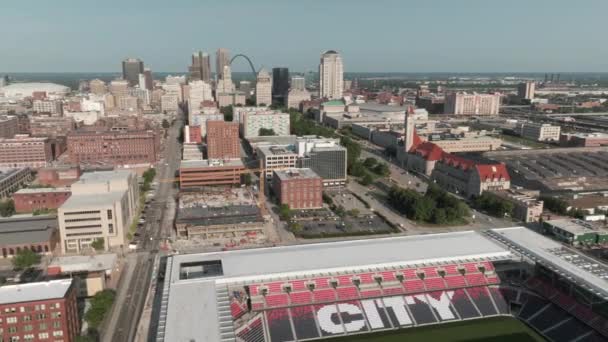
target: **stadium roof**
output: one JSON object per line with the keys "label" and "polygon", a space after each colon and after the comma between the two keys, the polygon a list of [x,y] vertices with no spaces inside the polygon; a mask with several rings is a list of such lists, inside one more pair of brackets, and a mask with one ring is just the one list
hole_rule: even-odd
{"label": "stadium roof", "polygon": [[[218,308],[218,292],[223,284],[252,281],[262,281],[274,279],[309,275],[349,272],[360,270],[380,269],[384,267],[414,265],[422,266],[446,262],[460,262],[491,259],[498,260],[510,259],[512,255],[507,249],[476,232],[468,231],[449,233],[369,239],[243,250],[171,256],[168,260],[165,276],[165,288],[168,293],[168,301],[160,308],[161,316],[166,314],[166,321],[161,320],[158,341],[204,341],[211,342],[220,341],[221,332]],[[221,263],[220,272],[196,278],[183,279],[183,269],[193,265],[212,262]]]}
{"label": "stadium roof", "polygon": [[608,300],[608,266],[597,261],[544,236],[524,227],[493,229],[488,231],[488,235],[512,248],[517,252],[551,269],[564,277],[595,294]]}

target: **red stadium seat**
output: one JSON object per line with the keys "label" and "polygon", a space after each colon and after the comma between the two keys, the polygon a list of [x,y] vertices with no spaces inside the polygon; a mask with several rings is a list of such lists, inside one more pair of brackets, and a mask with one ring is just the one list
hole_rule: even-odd
{"label": "red stadium seat", "polygon": [[329,281],[330,278],[326,277],[323,278],[319,278],[313,279],[311,280],[314,281],[315,285],[315,289],[330,288]]}
{"label": "red stadium seat", "polygon": [[338,285],[341,286],[346,286],[353,285],[352,279],[353,275],[341,275],[334,278],[338,281]]}
{"label": "red stadium seat", "polygon": [[446,286],[442,278],[438,277],[440,278],[425,278],[424,281],[427,290],[437,290],[444,289]]}
{"label": "red stadium seat", "polygon": [[385,272],[380,272],[380,274],[382,277],[384,282],[392,281],[396,281],[395,272],[393,271],[383,271]]}
{"label": "red stadium seat", "polygon": [[467,285],[466,281],[462,275],[454,275],[450,276],[447,276],[444,278],[448,287],[451,288],[457,288],[466,287]]}
{"label": "red stadium seat", "polygon": [[307,291],[299,292],[293,292],[289,294],[291,304],[304,304],[311,303],[312,301],[312,294],[311,292],[306,290]]}
{"label": "red stadium seat", "polygon": [[477,263],[466,263],[462,265],[464,268],[467,274],[474,273],[479,273],[479,269],[477,267]]}
{"label": "red stadium seat", "polygon": [[334,301],[336,300],[336,296],[335,291],[334,289],[322,289],[318,290],[315,290],[313,293],[314,302],[321,302]]}
{"label": "red stadium seat", "polygon": [[376,282],[373,278],[373,274],[371,273],[362,273],[364,274],[359,274],[358,276],[361,281],[361,284],[375,284]]}
{"label": "red stadium seat", "polygon": [[486,282],[489,284],[499,284],[500,282],[500,280],[495,274],[487,277],[486,278]]}
{"label": "red stadium seat", "polygon": [[416,270],[414,269],[405,269],[401,271],[403,273],[406,280],[409,279],[419,279],[418,275],[416,274]]}
{"label": "red stadium seat", "polygon": [[458,270],[458,269],[457,265],[451,264],[453,265],[446,265],[441,267],[446,271],[446,275],[460,275],[460,273]]}
{"label": "red stadium seat", "polygon": [[242,316],[246,311],[246,309],[239,303],[235,301],[231,301],[230,306],[232,318],[235,320]]}
{"label": "red stadium seat", "polygon": [[383,287],[382,291],[383,295],[400,295],[404,293],[404,290],[402,286],[398,286],[400,287]]}
{"label": "red stadium seat", "polygon": [[359,297],[359,295],[355,286],[351,286],[347,287],[338,287],[336,290],[338,297],[339,300],[344,300],[355,299]]}
{"label": "red stadium seat", "polygon": [[482,285],[486,285],[485,275],[478,273],[476,274],[466,274],[465,276],[466,282],[467,280],[468,285],[473,286]]}
{"label": "red stadium seat", "polygon": [[284,283],[285,282],[274,282],[272,283],[268,283],[264,285],[269,289],[269,294],[274,294],[281,293],[283,292],[282,287]]}
{"label": "red stadium seat", "polygon": [[413,279],[409,280],[406,280],[403,284],[404,288],[407,293],[412,293],[425,291],[424,283],[422,280],[418,279]]}
{"label": "red stadium seat", "polygon": [[292,287],[292,291],[295,291],[308,290],[308,289],[305,284],[307,282],[304,280],[294,280],[290,282]]}
{"label": "red stadium seat", "polygon": [[249,286],[251,296],[255,296],[259,294],[259,285],[255,284]]}
{"label": "red stadium seat", "polygon": [[438,276],[437,269],[437,267],[426,267],[419,269],[419,270],[424,272],[426,278],[434,277]]}
{"label": "red stadium seat", "polygon": [[286,306],[289,304],[288,297],[286,294],[272,294],[274,295],[269,295],[265,296],[267,307],[279,307]]}
{"label": "red stadium seat", "polygon": [[379,289],[370,289],[366,290],[361,290],[359,291],[361,299],[362,298],[378,297],[382,295],[382,291]]}

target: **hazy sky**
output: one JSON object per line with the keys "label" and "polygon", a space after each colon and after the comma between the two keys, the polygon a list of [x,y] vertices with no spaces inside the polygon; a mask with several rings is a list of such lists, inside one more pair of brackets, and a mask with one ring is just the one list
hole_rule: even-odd
{"label": "hazy sky", "polygon": [[[249,56],[257,67],[285,66],[298,71],[316,70],[320,53],[328,49],[338,50],[343,56],[346,71],[376,72],[391,71],[414,72],[444,71],[465,72],[516,71],[608,71],[608,45],[606,41],[608,0],[365,0],[221,0],[216,1],[200,0],[0,0],[0,71],[10,72],[79,71],[119,71],[121,59],[131,56],[140,58],[155,71],[186,71],[192,51],[201,49],[214,55],[218,47],[228,47],[232,54],[243,53]],[[235,62],[234,70],[246,71],[245,61]]]}

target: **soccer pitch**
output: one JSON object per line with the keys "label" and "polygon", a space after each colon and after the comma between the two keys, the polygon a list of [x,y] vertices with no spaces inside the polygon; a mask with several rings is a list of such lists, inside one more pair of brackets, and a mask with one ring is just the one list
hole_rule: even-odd
{"label": "soccer pitch", "polygon": [[541,342],[546,340],[517,319],[510,317],[493,317],[495,318],[481,319],[441,324],[416,328],[398,330],[373,334],[364,334],[330,339],[327,341],[336,342],[391,342],[415,341],[468,342],[508,342],[512,341],[523,342]]}

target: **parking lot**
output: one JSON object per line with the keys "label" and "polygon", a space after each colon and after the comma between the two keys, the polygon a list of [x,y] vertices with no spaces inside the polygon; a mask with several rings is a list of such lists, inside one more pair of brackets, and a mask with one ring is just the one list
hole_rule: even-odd
{"label": "parking lot", "polygon": [[395,231],[385,220],[377,215],[364,203],[346,189],[326,191],[326,195],[330,197],[333,201],[334,211],[330,210],[328,206],[322,209],[301,211],[294,211],[292,217],[297,223],[301,225],[301,229],[297,235],[304,238],[312,238],[357,235],[384,234],[391,233]]}

